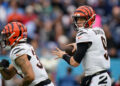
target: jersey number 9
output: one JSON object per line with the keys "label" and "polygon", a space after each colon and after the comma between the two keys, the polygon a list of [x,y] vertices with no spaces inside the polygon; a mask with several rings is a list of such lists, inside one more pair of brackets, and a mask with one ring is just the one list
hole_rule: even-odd
{"label": "jersey number 9", "polygon": [[[102,36],[101,35],[101,39],[103,46],[103,47],[107,52],[107,43],[104,37]],[[105,52],[104,56],[107,61],[108,59],[108,54],[106,53]]]}
{"label": "jersey number 9", "polygon": [[39,59],[35,53],[34,49],[33,51],[32,49],[32,54],[35,55],[36,59],[38,60],[37,67],[42,68],[43,68],[43,67]]}

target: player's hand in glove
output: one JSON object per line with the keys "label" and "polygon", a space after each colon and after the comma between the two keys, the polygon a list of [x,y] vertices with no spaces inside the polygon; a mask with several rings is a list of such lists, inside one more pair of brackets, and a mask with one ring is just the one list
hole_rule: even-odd
{"label": "player's hand in glove", "polygon": [[3,59],[0,63],[0,70],[2,70],[9,67],[9,61],[5,59]]}

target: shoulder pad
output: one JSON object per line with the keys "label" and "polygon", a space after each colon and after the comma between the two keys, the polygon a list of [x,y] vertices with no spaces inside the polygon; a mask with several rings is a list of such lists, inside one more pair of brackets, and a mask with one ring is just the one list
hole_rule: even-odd
{"label": "shoulder pad", "polygon": [[16,47],[12,49],[10,55],[11,59],[13,59],[13,60],[20,56],[25,55],[23,54],[27,54],[25,53],[30,49],[26,46],[16,46]]}
{"label": "shoulder pad", "polygon": [[89,42],[91,42],[91,40],[90,40],[88,32],[84,30],[85,31],[82,30],[78,32],[76,36],[76,43]]}

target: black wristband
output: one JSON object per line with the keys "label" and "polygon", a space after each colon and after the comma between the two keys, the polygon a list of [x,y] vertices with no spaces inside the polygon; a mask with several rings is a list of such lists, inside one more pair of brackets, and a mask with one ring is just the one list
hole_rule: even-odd
{"label": "black wristband", "polygon": [[72,57],[67,54],[65,54],[64,53],[63,58],[69,65],[70,63],[70,58]]}

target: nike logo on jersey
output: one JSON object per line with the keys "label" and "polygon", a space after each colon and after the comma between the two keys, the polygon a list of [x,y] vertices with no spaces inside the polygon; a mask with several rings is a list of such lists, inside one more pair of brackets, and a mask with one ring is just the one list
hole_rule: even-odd
{"label": "nike logo on jersey", "polygon": [[82,37],[80,36],[76,37],[79,39]]}
{"label": "nike logo on jersey", "polygon": [[16,56],[20,56],[20,54],[16,54]]}

